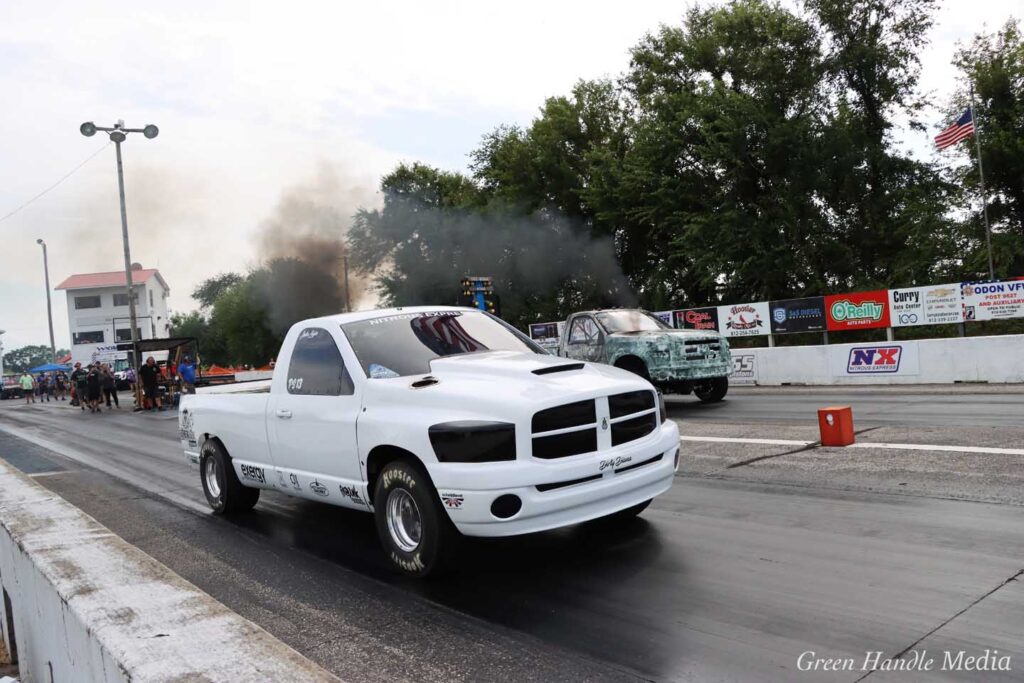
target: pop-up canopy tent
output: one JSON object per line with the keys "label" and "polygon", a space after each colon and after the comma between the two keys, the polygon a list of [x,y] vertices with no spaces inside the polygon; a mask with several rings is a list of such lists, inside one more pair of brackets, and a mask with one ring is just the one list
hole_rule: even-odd
{"label": "pop-up canopy tent", "polygon": [[28,372],[32,374],[47,372],[68,371],[69,367],[66,365],[52,363],[48,363],[30,369]]}

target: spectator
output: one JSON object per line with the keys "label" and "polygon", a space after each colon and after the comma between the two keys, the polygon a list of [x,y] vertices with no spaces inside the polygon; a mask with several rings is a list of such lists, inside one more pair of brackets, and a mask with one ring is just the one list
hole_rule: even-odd
{"label": "spectator", "polygon": [[71,405],[80,407],[83,412],[85,409],[87,381],[87,371],[82,366],[81,362],[76,362],[70,378],[71,388],[73,393],[72,398]]}
{"label": "spectator", "polygon": [[101,365],[101,385],[107,408],[111,408],[111,399],[113,399],[113,403],[119,410],[119,400],[116,388],[116,379],[112,370],[108,364],[105,363]]}
{"label": "spectator", "polygon": [[46,373],[40,373],[37,380],[36,385],[37,389],[36,392],[40,403],[44,401],[50,401],[50,380]]}
{"label": "spectator", "polygon": [[67,389],[68,382],[68,378],[65,372],[61,370],[56,373],[54,380],[55,396],[55,400],[64,401]]}
{"label": "spectator", "polygon": [[26,400],[26,404],[33,403],[35,402],[35,381],[30,373],[24,372],[19,381],[22,390]]}
{"label": "spectator", "polygon": [[160,397],[158,384],[161,376],[160,369],[157,365],[154,357],[150,356],[139,370],[139,378],[142,384],[145,397],[150,402],[150,409],[162,410],[162,406]]}
{"label": "spectator", "polygon": [[89,364],[86,378],[86,386],[87,398],[91,413],[101,412],[99,405],[102,393],[102,374],[98,365],[94,364]]}
{"label": "spectator", "polygon": [[181,392],[187,394],[195,394],[196,366],[188,356],[185,356],[182,361],[177,367],[177,374],[181,381]]}

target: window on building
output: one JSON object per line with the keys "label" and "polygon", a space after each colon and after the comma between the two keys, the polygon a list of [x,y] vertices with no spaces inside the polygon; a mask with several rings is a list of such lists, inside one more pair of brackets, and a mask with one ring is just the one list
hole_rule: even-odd
{"label": "window on building", "polygon": [[[129,301],[127,293],[115,293],[113,297],[114,307],[126,307],[129,305]],[[138,292],[134,292],[134,301],[137,305],[139,300]]]}
{"label": "window on building", "polygon": [[101,298],[98,294],[94,296],[76,296],[74,300],[76,309],[82,309],[101,308]]}
{"label": "window on building", "polygon": [[77,332],[73,334],[73,345],[103,343],[105,340],[104,333],[101,329],[100,330],[92,331]]}
{"label": "window on building", "polygon": [[[131,342],[131,332],[130,328],[125,328],[121,329],[116,329],[116,342]],[[137,327],[137,334],[140,339],[142,338],[142,329]]]}

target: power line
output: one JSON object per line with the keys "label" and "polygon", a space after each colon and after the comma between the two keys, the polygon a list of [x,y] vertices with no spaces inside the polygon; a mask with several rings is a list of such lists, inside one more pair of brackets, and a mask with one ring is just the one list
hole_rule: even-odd
{"label": "power line", "polygon": [[60,185],[71,176],[106,149],[111,143],[108,142],[68,172],[53,184],[28,200],[4,216],[0,217],[0,223],[4,222],[34,202]]}

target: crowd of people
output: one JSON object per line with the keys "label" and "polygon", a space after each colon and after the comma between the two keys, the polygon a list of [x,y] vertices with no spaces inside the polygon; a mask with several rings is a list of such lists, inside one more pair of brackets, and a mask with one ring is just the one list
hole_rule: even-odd
{"label": "crowd of people", "polygon": [[[78,361],[69,374],[62,370],[40,373],[34,376],[26,371],[18,380],[26,403],[58,401],[69,401],[70,405],[94,413],[102,412],[102,408],[119,409],[120,404],[117,387],[118,380],[112,367],[106,363],[90,363],[84,366]],[[134,394],[137,381],[141,386],[141,403],[139,409],[161,411],[173,404],[175,393],[194,393],[197,369],[195,363],[187,356],[183,357],[180,363],[169,362],[161,367],[151,355],[139,369],[137,378],[133,368],[126,369],[124,378]]]}

